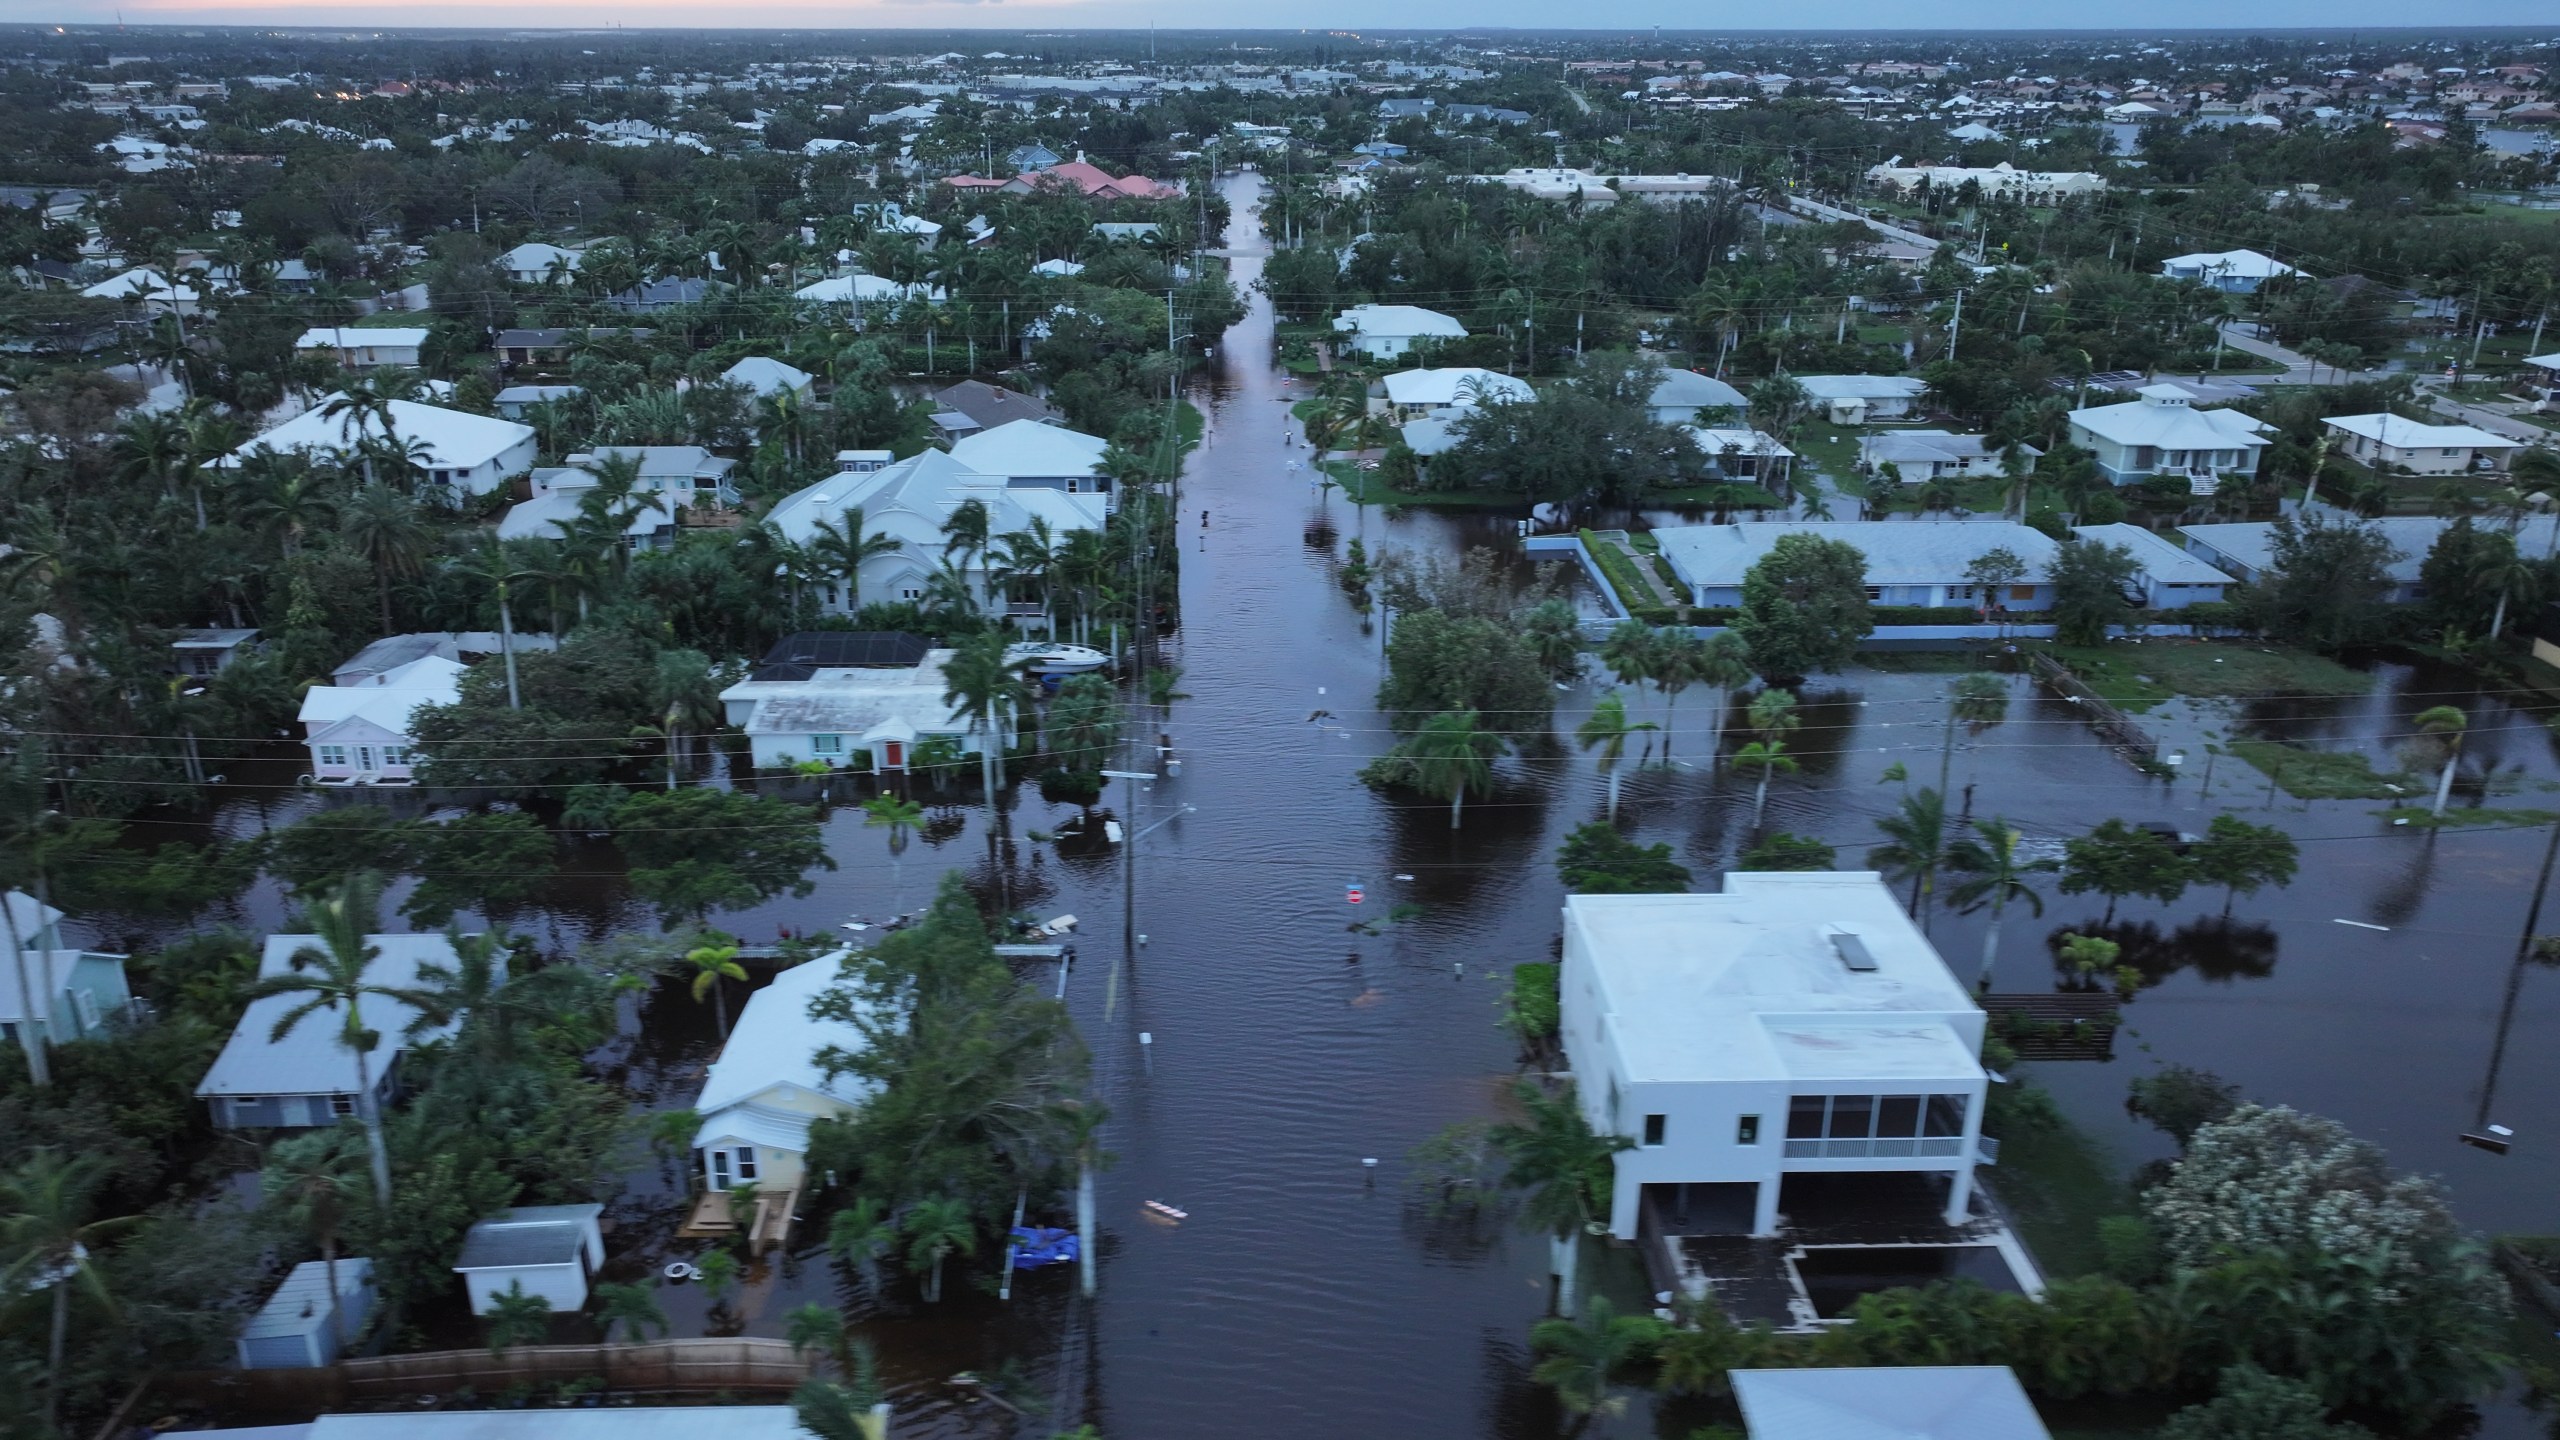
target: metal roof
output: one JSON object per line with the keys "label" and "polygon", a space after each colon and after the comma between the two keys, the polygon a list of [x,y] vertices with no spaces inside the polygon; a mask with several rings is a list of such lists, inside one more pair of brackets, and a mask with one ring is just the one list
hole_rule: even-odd
{"label": "metal roof", "polygon": [[[329,1318],[327,1268],[325,1261],[313,1260],[299,1263],[253,1315],[239,1338],[248,1340],[305,1335],[325,1324]],[[337,1260],[339,1297],[343,1300],[360,1296],[370,1283],[372,1271],[370,1258],[342,1256]]]}
{"label": "metal roof", "polygon": [[587,1232],[594,1226],[601,1205],[581,1205],[515,1208],[471,1226],[453,1269],[459,1271],[576,1264]]}
{"label": "metal roof", "polygon": [[[335,1008],[312,1013],[278,1039],[272,1033],[277,1021],[306,997],[281,993],[256,1000],[242,1014],[225,1046],[195,1091],[198,1097],[354,1094],[357,1089],[355,1056],[340,1043],[345,1016]],[[387,987],[415,987],[422,963],[454,964],[453,948],[443,934],[377,934],[367,936],[368,945],[379,952],[365,976],[370,984]],[[376,1082],[390,1061],[412,1042],[406,1029],[419,1013],[416,1008],[378,993],[362,996],[358,1007],[366,1028],[379,1032],[382,1041],[369,1060]],[[301,948],[320,944],[315,936],[282,934],[267,937],[259,971],[261,978],[292,974],[291,957]],[[449,1025],[418,1038],[431,1038],[452,1032]]]}
{"label": "metal roof", "polygon": [[2050,1440],[2050,1434],[2014,1374],[2007,1366],[1915,1366],[1802,1369],[1731,1370],[1733,1390],[1753,1440]]}

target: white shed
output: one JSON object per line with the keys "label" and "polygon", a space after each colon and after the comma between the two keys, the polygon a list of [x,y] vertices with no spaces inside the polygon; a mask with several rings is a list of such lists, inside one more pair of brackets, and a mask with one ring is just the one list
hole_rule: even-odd
{"label": "white shed", "polygon": [[235,1344],[238,1364],[244,1370],[303,1368],[331,1365],[346,1346],[364,1334],[376,1303],[370,1259],[342,1256],[336,1263],[338,1295],[334,1305],[329,1296],[328,1265],[319,1259],[298,1264],[252,1317]]}
{"label": "white shed", "polygon": [[520,1284],[525,1294],[545,1298],[555,1313],[572,1312],[584,1307],[591,1277],[605,1260],[599,1221],[602,1207],[596,1204],[516,1207],[471,1226],[454,1269],[464,1277],[473,1313],[487,1313],[496,1298]]}

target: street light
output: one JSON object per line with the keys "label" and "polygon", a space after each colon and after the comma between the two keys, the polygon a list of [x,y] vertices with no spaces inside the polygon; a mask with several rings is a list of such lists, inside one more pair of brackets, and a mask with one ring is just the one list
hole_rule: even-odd
{"label": "street light", "polygon": [[[1134,827],[1137,803],[1137,784],[1141,781],[1152,783],[1159,778],[1155,773],[1106,769],[1099,772],[1103,777],[1124,779],[1129,782],[1127,817],[1123,823],[1124,875],[1124,910],[1123,963],[1133,965],[1136,940],[1134,926],[1134,874],[1136,841],[1140,837]],[[1115,1008],[1118,973],[1116,969],[1106,990],[1106,1022],[1112,1017]]]}

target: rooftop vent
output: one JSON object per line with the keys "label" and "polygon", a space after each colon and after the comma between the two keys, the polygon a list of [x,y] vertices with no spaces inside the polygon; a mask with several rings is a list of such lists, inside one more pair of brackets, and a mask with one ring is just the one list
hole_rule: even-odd
{"label": "rooftop vent", "polygon": [[1855,972],[1872,972],[1878,969],[1878,963],[1859,935],[1836,930],[1829,933],[1828,939],[1846,969]]}

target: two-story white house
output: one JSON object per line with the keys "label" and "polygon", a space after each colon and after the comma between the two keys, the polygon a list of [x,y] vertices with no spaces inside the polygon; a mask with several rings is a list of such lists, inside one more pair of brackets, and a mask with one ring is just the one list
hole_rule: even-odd
{"label": "two-story white house", "polygon": [[1455,317],[1419,306],[1363,304],[1344,309],[1333,321],[1333,329],[1342,337],[1339,343],[1376,361],[1394,361],[1412,352],[1418,344],[1463,339],[1470,333]]}
{"label": "two-story white house", "polygon": [[811,1017],[810,1002],[840,978],[842,951],[780,972],[770,984],[752,994],[708,1073],[693,1108],[701,1119],[693,1141],[706,1189],[723,1192],[744,1181],[775,1195],[802,1188],[811,1124],[820,1119],[839,1119],[851,1115],[872,1090],[869,1083],[851,1075],[828,1077],[817,1060],[823,1048],[857,1052],[867,1045],[859,1027],[848,1021]]}
{"label": "two-story white house", "polygon": [[[2005,521],[1951,523],[1876,521],[1819,522],[1779,521],[1655,528],[1653,534],[1664,558],[1696,607],[1740,606],[1745,577],[1788,534],[1807,534],[1848,543],[1865,555],[1866,594],[1872,604],[1915,607],[2032,610],[2049,609],[2053,595],[2047,577],[2058,547],[2052,539],[2029,526]],[[1968,569],[1995,550],[2005,550],[2025,565],[2023,575],[1993,594],[1967,575]]]}
{"label": "two-story white house", "polygon": [[2212,495],[2222,476],[2253,477],[2275,427],[2236,409],[2196,410],[2187,391],[2167,384],[2140,387],[2137,400],[2071,411],[2068,417],[2071,442],[2092,452],[2096,464],[2113,484],[2137,483],[2155,474],[2185,478],[2194,494]]}
{"label": "two-story white house", "polygon": [[[990,537],[1030,530],[1035,519],[1045,521],[1057,541],[1078,530],[1102,531],[1111,497],[1107,478],[1099,474],[1100,440],[1024,420],[957,441],[952,451],[930,450],[880,466],[871,452],[855,452],[849,467],[774,503],[765,519],[791,543],[805,547],[821,537],[821,525],[840,533],[857,526],[865,536],[886,536],[899,542],[896,549],[866,558],[855,575],[821,583],[819,601],[826,613],[848,615],[873,602],[921,602],[946,559],[959,566],[972,593],[988,600],[990,554],[948,556],[944,526],[963,504],[975,500],[987,509]],[[1006,613],[1028,619],[1041,613],[1038,603],[1001,601]],[[986,473],[962,457],[964,450],[982,463],[1018,473]]]}
{"label": "two-story white house", "polygon": [[314,782],[325,785],[370,784],[404,785],[413,783],[416,757],[411,718],[421,706],[458,704],[460,679],[467,667],[455,660],[431,653],[358,683],[310,687],[305,691],[298,719],[305,726]]}
{"label": "two-story white house", "polygon": [[905,771],[915,763],[918,745],[946,741],[958,756],[974,756],[983,752],[988,736],[973,720],[954,715],[943,672],[954,651],[880,643],[884,641],[913,641],[913,637],[848,631],[820,631],[787,636],[748,677],[721,691],[725,719],[747,735],[754,766],[775,771],[814,761],[831,769],[851,767],[881,774]]}
{"label": "two-story white house", "polygon": [[[1580,1106],[1593,1129],[1634,1142],[1614,1157],[1608,1231],[1621,1239],[1636,1239],[1647,1207],[1749,1214],[1752,1235],[1779,1233],[1791,1175],[1902,1171],[1944,1177],[1946,1220],[1959,1224],[1969,1213],[1987,1078],[1978,1060],[1986,1017],[1875,872],[1728,873],[1723,894],[1573,895],[1566,901],[1560,978],[1562,1038]],[[1713,1195],[1663,1193],[1720,1186]]]}

